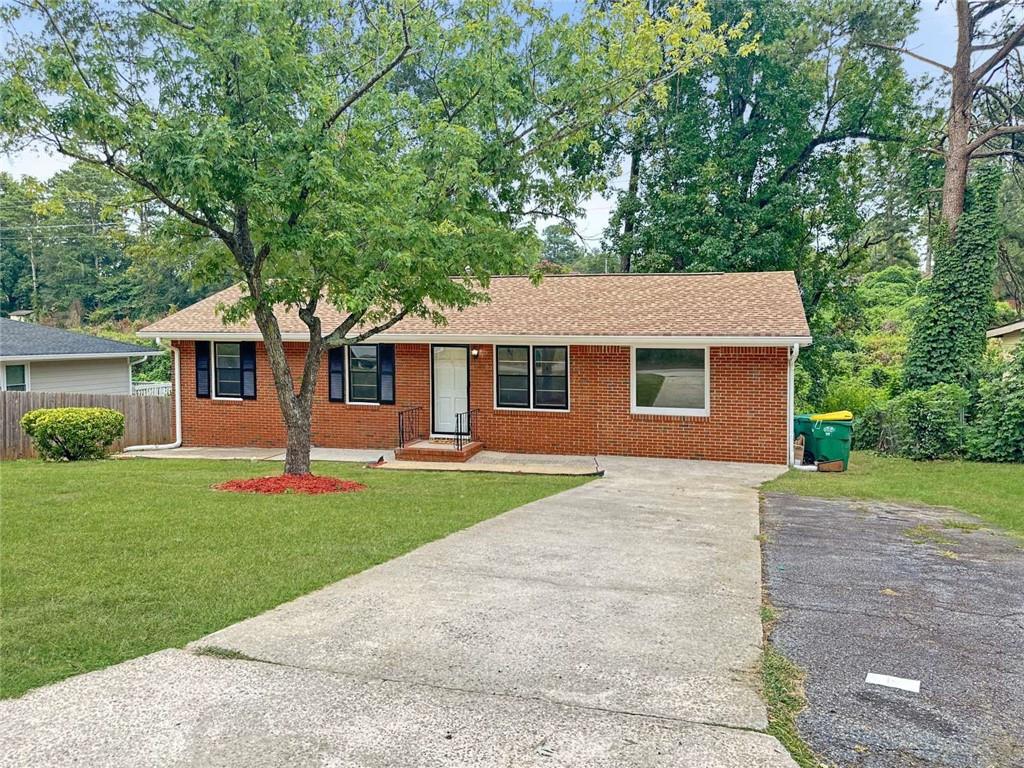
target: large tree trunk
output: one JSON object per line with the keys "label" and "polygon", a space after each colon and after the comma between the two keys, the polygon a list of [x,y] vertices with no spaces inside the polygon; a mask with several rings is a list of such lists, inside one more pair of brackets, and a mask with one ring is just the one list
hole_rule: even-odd
{"label": "large tree trunk", "polygon": [[271,309],[257,304],[254,315],[263,337],[265,349],[274,379],[276,391],[287,434],[286,445],[285,474],[310,474],[310,465],[313,395],[324,345],[318,335],[311,334],[299,389],[295,391],[294,380],[284,349],[279,327]]}
{"label": "large tree trunk", "polygon": [[971,141],[970,130],[974,96],[974,87],[971,77],[971,63],[973,24],[970,9],[966,0],[957,0],[958,34],[956,61],[951,72],[951,97],[945,154],[945,171],[942,192],[942,218],[948,227],[951,234],[955,234],[957,223],[963,212],[970,157],[969,145]]}
{"label": "large tree trunk", "polygon": [[290,409],[290,413],[286,420],[287,436],[284,474],[293,475],[302,475],[310,473],[311,444],[311,401],[303,405],[296,397],[294,407]]}
{"label": "large tree trunk", "polygon": [[638,203],[638,195],[641,155],[640,138],[634,137],[630,157],[630,168],[627,193],[628,205],[626,212],[623,218],[623,235],[624,247],[620,255],[620,272],[627,273],[631,271],[632,265],[632,251],[633,247],[632,240],[635,229],[636,207]]}

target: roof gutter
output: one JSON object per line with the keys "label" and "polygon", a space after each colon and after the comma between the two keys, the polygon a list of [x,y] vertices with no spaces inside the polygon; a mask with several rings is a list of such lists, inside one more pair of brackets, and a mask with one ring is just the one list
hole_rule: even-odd
{"label": "roof gutter", "polygon": [[161,450],[177,448],[181,446],[182,442],[181,392],[180,361],[180,351],[172,345],[171,350],[173,358],[174,376],[173,386],[174,390],[175,430],[175,440],[171,443],[128,446],[124,448],[124,452],[132,452],[148,450]]}
{"label": "roof gutter", "polygon": [[128,358],[136,357],[143,358],[163,354],[165,350],[146,350],[141,348],[137,351],[109,353],[61,354],[17,355],[0,355],[0,362],[18,362],[25,361],[29,362],[42,361],[107,359]]}

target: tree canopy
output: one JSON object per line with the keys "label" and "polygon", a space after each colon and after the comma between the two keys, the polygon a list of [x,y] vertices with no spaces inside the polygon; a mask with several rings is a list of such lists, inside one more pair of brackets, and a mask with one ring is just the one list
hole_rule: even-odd
{"label": "tree canopy", "polygon": [[[108,169],[132,185],[143,200],[160,202],[170,213],[163,233],[198,245],[214,239],[221,247],[202,249],[201,272],[241,277],[247,292],[226,317],[254,316],[264,338],[289,436],[287,471],[308,471],[310,408],[321,355],[329,347],[360,342],[411,313],[443,322],[443,311],[479,301],[490,274],[523,270],[538,252],[531,216],[572,216],[582,198],[602,186],[611,166],[594,147],[596,129],[647,93],[663,101],[665,79],[704,65],[743,37],[746,21],[714,26],[702,2],[673,5],[653,17],[640,0],[585,6],[576,14],[558,16],[533,3],[483,0],[355,4],[329,0],[169,0],[111,5],[73,0],[24,3],[41,31],[13,24],[0,78],[0,127],[6,137],[44,143],[67,156]],[[298,389],[284,354],[273,306],[282,303],[297,308],[311,339]],[[337,328],[322,329],[317,310],[323,300],[342,310],[346,318]]]}

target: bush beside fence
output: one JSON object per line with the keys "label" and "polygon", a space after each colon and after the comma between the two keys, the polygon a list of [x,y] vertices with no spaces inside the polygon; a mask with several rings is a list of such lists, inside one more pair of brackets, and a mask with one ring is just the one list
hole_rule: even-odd
{"label": "bush beside fence", "polygon": [[36,456],[31,440],[21,427],[20,420],[25,413],[40,408],[91,407],[109,408],[125,414],[125,437],[114,444],[113,451],[120,451],[127,445],[168,443],[173,440],[173,403],[170,397],[68,393],[24,392],[2,391],[0,395],[0,459],[28,458]]}

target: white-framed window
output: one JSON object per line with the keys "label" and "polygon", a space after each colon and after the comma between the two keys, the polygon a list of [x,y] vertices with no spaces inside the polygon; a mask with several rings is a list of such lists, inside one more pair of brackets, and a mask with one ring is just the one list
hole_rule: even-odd
{"label": "white-framed window", "polygon": [[231,399],[242,399],[242,379],[241,344],[236,342],[215,342],[214,347],[214,394],[216,398]]}
{"label": "white-framed window", "polygon": [[569,410],[569,347],[556,345],[494,345],[494,401],[496,409],[541,410]]}
{"label": "white-framed window", "polygon": [[633,347],[631,351],[631,413],[685,416],[705,416],[709,414],[710,384],[709,348],[705,347]]}
{"label": "white-framed window", "polygon": [[395,401],[395,344],[362,344],[338,348],[330,351],[328,365],[329,385],[329,400],[336,402],[342,402],[352,405],[393,405]]}
{"label": "white-framed window", "polygon": [[3,367],[3,389],[7,391],[29,391],[29,368],[27,363],[19,363],[17,364],[5,364]]}

